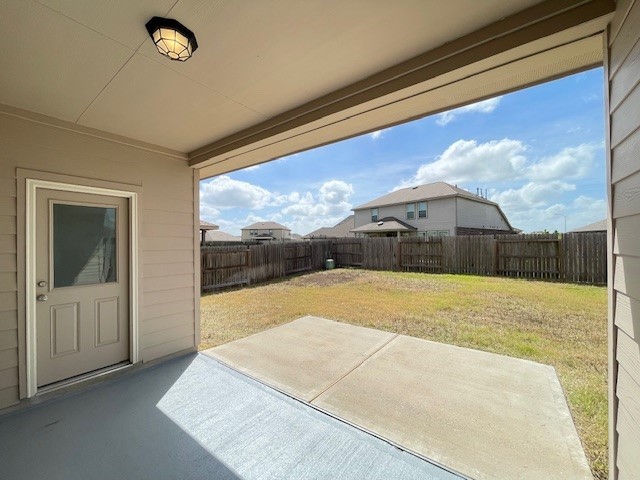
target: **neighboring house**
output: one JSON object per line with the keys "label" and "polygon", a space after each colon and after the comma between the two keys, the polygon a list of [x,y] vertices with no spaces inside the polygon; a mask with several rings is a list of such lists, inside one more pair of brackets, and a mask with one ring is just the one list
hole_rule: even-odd
{"label": "neighboring house", "polygon": [[368,202],[353,209],[355,214],[355,226],[351,231],[358,236],[382,237],[397,236],[417,236],[421,237],[467,235],[507,234],[516,232],[497,203],[488,200],[483,197],[444,182],[433,183],[400,189]]}
{"label": "neighboring house", "polygon": [[241,229],[241,237],[242,241],[257,241],[261,243],[278,242],[282,242],[291,241],[291,230],[288,228],[276,222],[258,222]]}
{"label": "neighboring house", "polygon": [[602,220],[586,225],[582,226],[571,231],[570,233],[587,232],[607,232],[607,219],[602,219]]}
{"label": "neighboring house", "polygon": [[304,236],[303,239],[311,239],[318,238],[316,239],[329,238],[336,238],[355,237],[355,235],[352,231],[355,226],[354,220],[356,216],[350,215],[332,227],[322,227]]}
{"label": "neighboring house", "polygon": [[235,236],[223,231],[217,230],[213,231],[206,231],[205,242],[240,242],[242,241],[239,236]]}

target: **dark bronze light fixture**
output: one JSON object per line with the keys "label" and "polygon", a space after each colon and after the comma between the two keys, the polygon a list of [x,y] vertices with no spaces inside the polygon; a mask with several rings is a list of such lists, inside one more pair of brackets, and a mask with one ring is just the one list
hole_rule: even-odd
{"label": "dark bronze light fixture", "polygon": [[198,46],[194,33],[179,22],[173,19],[169,19],[158,17],[154,17],[146,23],[146,28],[154,43],[159,53],[163,54],[172,60],[181,61],[185,61],[189,59]]}

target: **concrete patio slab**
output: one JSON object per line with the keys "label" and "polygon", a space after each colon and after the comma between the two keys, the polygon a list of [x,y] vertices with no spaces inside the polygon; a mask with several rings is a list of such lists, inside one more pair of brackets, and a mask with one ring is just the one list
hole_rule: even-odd
{"label": "concrete patio slab", "polygon": [[309,402],[340,378],[348,373],[395,337],[397,335],[377,330],[359,327],[315,317],[307,316],[293,322],[202,352],[246,374],[265,381],[282,391]]}
{"label": "concrete patio slab", "polygon": [[[267,384],[298,397],[336,416],[472,478],[483,479],[591,479],[591,473],[555,371],[552,367],[524,360],[402,336],[381,333],[377,337],[372,330],[311,317],[305,318],[205,352],[224,362],[231,358],[230,364]],[[341,353],[340,348],[351,351],[352,345],[357,346],[352,356]],[[249,368],[242,364],[244,358],[250,358]]]}
{"label": "concrete patio slab", "polygon": [[240,374],[203,355],[195,354],[167,362],[85,390],[0,417],[0,478],[25,480],[196,479],[367,479],[461,480],[457,476],[263,385]]}

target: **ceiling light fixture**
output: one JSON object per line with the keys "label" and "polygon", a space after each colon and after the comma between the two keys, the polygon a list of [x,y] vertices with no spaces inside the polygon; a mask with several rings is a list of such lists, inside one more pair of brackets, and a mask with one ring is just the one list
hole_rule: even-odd
{"label": "ceiling light fixture", "polygon": [[154,17],[146,23],[146,27],[159,53],[163,54],[172,60],[181,61],[185,61],[189,59],[198,46],[194,33],[179,22],[173,19],[169,19],[158,17]]}

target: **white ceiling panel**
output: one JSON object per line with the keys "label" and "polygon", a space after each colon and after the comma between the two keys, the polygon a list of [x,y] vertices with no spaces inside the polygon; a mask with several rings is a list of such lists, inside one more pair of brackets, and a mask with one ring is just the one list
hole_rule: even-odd
{"label": "white ceiling panel", "polygon": [[153,16],[165,16],[177,0],[103,0],[99,1],[89,0],[80,1],[76,0],[36,0],[41,4],[45,5],[59,13],[134,50],[149,37],[144,24]]}
{"label": "white ceiling panel", "polygon": [[[210,2],[199,0],[180,0],[171,11],[171,16],[178,19],[195,32],[200,47],[185,65],[165,60],[165,64],[202,84],[267,116],[272,116],[380,71],[492,22],[534,4],[537,0],[504,1],[500,0],[461,0],[446,3],[439,0],[373,0],[273,1],[255,0]],[[142,54],[153,57],[158,55],[150,42],[139,49]]]}
{"label": "white ceiling panel", "polygon": [[0,103],[6,104],[74,122],[103,87],[110,80],[133,53],[130,49],[107,38],[31,0],[0,1],[0,30],[4,41],[0,53],[0,63],[3,67],[0,76]]}
{"label": "white ceiling panel", "polygon": [[[409,79],[406,89],[413,79],[436,71],[429,62],[417,66],[437,48],[434,58],[449,62],[449,50],[457,55],[457,64],[437,74],[461,77],[468,46],[479,51],[496,41],[507,49],[524,48],[532,24],[538,35],[550,35],[543,29],[557,20],[565,26],[577,10],[576,25],[608,13],[609,0],[563,0],[556,3],[539,0],[105,0],[0,0],[0,31],[7,42],[0,52],[3,69],[0,79],[0,103],[186,153],[199,150],[207,152],[216,141],[222,151],[275,134],[302,122],[317,122],[338,109],[348,109],[353,103],[375,101],[367,95],[391,96],[388,86],[404,75]],[[177,19],[195,32],[200,46],[188,62],[173,62],[158,54],[143,25],[155,15]],[[508,16],[537,4],[533,9],[513,17]],[[502,36],[513,36],[513,43],[505,44]],[[455,41],[467,33],[473,33],[461,43]],[[335,92],[329,101],[320,97]],[[362,80],[382,72],[375,80]],[[412,77],[414,67],[422,70]],[[391,74],[383,70],[396,66]],[[351,91],[338,90],[350,86]]]}
{"label": "white ceiling panel", "polygon": [[136,54],[105,89],[79,120],[79,124],[103,130],[181,151],[188,151],[202,144],[203,139],[212,137],[212,131],[224,135],[231,134],[243,126],[256,123],[265,118],[225,98],[146,57]]}

